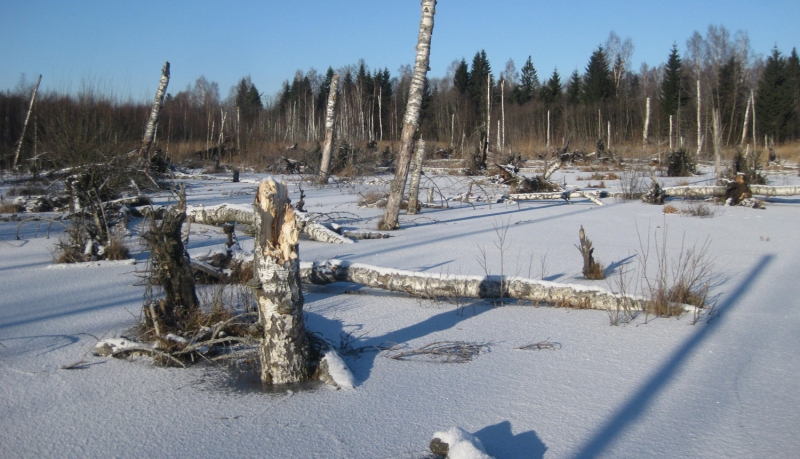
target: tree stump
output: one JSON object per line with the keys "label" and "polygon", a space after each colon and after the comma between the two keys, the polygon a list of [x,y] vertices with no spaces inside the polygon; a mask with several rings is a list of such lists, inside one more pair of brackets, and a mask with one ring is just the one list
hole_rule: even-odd
{"label": "tree stump", "polygon": [[260,287],[254,290],[259,310],[259,317],[264,333],[260,351],[261,381],[268,384],[286,384],[299,382],[308,379],[310,375],[309,347],[305,332],[303,318],[303,296],[301,290],[299,274],[298,241],[299,232],[295,215],[289,200],[286,186],[271,179],[261,182],[255,200],[256,225],[254,274]]}
{"label": "tree stump", "polygon": [[576,246],[583,256],[583,268],[582,272],[585,279],[599,280],[604,278],[604,270],[602,266],[594,260],[593,253],[592,242],[586,236],[583,227],[581,226],[579,233],[580,246]]}

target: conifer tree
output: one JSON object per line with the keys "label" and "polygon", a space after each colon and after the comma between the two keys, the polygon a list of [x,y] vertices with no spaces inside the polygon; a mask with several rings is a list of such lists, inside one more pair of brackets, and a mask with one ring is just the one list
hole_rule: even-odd
{"label": "conifer tree", "polygon": [[531,56],[528,56],[527,60],[521,70],[520,84],[515,89],[515,97],[518,104],[522,105],[534,99],[536,92],[539,88],[540,84],[535,67],[532,62]]}
{"label": "conifer tree", "polygon": [[689,96],[684,79],[682,67],[682,61],[679,55],[677,45],[674,43],[665,68],[661,86],[661,91],[659,97],[659,102],[663,113],[667,118],[671,115],[677,115],[680,109],[688,104],[689,100]]}
{"label": "conifer tree", "polygon": [[582,88],[582,99],[584,103],[591,104],[599,102],[603,102],[615,96],[615,89],[613,81],[611,77],[611,72],[605,51],[602,46],[599,46],[593,53],[587,66]]}
{"label": "conifer tree", "polygon": [[544,86],[542,86],[541,93],[541,99],[544,104],[549,107],[558,104],[561,98],[562,92],[562,85],[558,71],[555,68],[554,71],[550,78]]}
{"label": "conifer tree", "polygon": [[787,68],[786,61],[776,46],[768,58],[761,78],[758,84],[758,91],[756,103],[756,111],[758,115],[758,123],[762,134],[773,136],[775,141],[783,141],[788,134],[788,126],[792,112],[792,97],[787,76]]}
{"label": "conifer tree", "polygon": [[580,103],[581,88],[582,80],[576,68],[573,72],[568,83],[566,91],[566,95],[567,103],[571,105],[576,105]]}

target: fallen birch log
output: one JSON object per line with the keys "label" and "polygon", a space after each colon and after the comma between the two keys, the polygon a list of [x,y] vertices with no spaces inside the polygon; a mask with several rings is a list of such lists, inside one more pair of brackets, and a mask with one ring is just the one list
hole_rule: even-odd
{"label": "fallen birch log", "polygon": [[507,197],[513,201],[536,200],[550,200],[563,199],[568,201],[573,198],[585,198],[601,206],[605,204],[598,198],[604,194],[600,192],[583,191],[577,190],[575,191],[554,192],[511,194]]}
{"label": "fallen birch log", "polygon": [[[674,187],[666,187],[662,188],[667,197],[693,197],[697,198],[708,197],[726,197],[727,186],[676,186]],[[748,187],[753,195],[760,195],[769,197],[790,196],[795,196],[800,195],[800,186],[779,186],[757,185],[752,184]]]}
{"label": "fallen birch log", "polygon": [[[193,222],[211,225],[218,225],[229,222],[241,223],[251,225],[255,224],[255,215],[251,206],[228,204],[221,204],[216,206],[202,207],[192,207],[187,210],[187,215]],[[295,212],[299,230],[313,240],[321,242],[334,243],[353,243],[353,240],[340,235],[313,220],[309,214],[301,212]]]}
{"label": "fallen birch log", "polygon": [[[380,267],[334,259],[320,262],[305,262],[300,264],[300,274],[301,282],[309,284],[325,285],[336,282],[349,282],[390,291],[406,293],[413,296],[426,298],[449,297],[498,299],[507,298],[572,308],[610,310],[622,309],[643,310],[648,308],[650,303],[646,298],[618,294],[593,286],[561,284],[547,281],[512,277],[505,278],[498,276],[466,276],[439,274],[428,274]],[[686,312],[696,311],[697,307],[684,304],[674,304]]]}

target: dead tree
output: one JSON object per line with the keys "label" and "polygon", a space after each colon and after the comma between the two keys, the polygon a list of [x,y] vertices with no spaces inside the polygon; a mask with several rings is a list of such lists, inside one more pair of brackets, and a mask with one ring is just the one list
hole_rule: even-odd
{"label": "dead tree", "polygon": [[145,314],[158,333],[159,327],[180,328],[183,322],[199,311],[199,301],[196,295],[192,268],[181,237],[181,227],[186,217],[185,208],[185,194],[182,194],[180,203],[166,211],[160,223],[154,220],[149,231],[142,236],[145,240],[150,251],[150,266],[152,282],[163,289],[164,297],[159,300],[145,305]]}
{"label": "dead tree", "polygon": [[332,78],[330,86],[327,104],[327,110],[325,128],[325,137],[318,179],[317,183],[321,185],[326,184],[330,173],[331,155],[334,136],[334,130],[336,118],[336,110],[337,94],[339,75],[335,74]]}
{"label": "dead tree", "polygon": [[430,46],[434,22],[436,0],[422,0],[422,13],[419,31],[415,64],[409,92],[409,96],[401,136],[401,144],[395,176],[390,187],[390,194],[382,221],[378,228],[383,230],[394,230],[399,228],[399,212],[404,192],[414,144],[414,136],[417,130],[419,122],[424,85],[429,66]]}
{"label": "dead tree", "polygon": [[425,153],[425,141],[421,139],[417,141],[416,150],[412,165],[411,174],[411,179],[409,189],[409,193],[407,209],[407,214],[417,214],[419,210],[420,206],[418,195],[419,195],[419,185]]}
{"label": "dead tree", "polygon": [[305,333],[303,317],[303,297],[300,284],[298,250],[298,228],[295,213],[290,203],[286,185],[268,179],[260,183],[254,204],[257,232],[255,239],[254,260],[254,275],[258,284],[255,294],[259,310],[259,318],[264,334],[260,349],[261,381],[268,384],[283,384],[294,383],[308,379],[310,375],[309,345]]}
{"label": "dead tree", "polygon": [[162,68],[162,75],[160,81],[159,86],[155,95],[153,105],[147,125],[141,148],[139,154],[141,161],[145,164],[149,164],[149,151],[154,141],[155,133],[157,128],[160,111],[163,103],[170,76],[170,64],[167,60]]}
{"label": "dead tree", "polygon": [[576,245],[576,246],[583,256],[583,267],[582,272],[585,279],[589,279],[596,280],[604,278],[604,271],[602,266],[594,260],[593,255],[594,248],[592,246],[592,242],[586,236],[582,225],[580,228],[579,235],[580,245]]}
{"label": "dead tree", "polygon": [[18,164],[18,160],[21,149],[23,143],[24,137],[31,113],[32,113],[37,92],[41,82],[42,76],[43,75],[39,75],[37,82],[33,90],[29,106],[23,126],[22,132],[16,149],[14,158],[12,168],[16,170]]}

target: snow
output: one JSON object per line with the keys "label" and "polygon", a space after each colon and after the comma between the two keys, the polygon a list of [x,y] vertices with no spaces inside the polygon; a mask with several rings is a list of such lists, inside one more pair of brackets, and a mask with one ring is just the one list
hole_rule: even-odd
{"label": "snow", "polygon": [[475,437],[460,427],[453,427],[444,432],[436,432],[433,437],[447,444],[449,449],[447,459],[493,459],[486,452],[480,440]]}
{"label": "snow", "polygon": [[[643,248],[649,247],[648,270],[656,265],[654,242],[666,234],[668,255],[710,239],[714,273],[709,289],[717,310],[693,326],[691,314],[671,319],[640,316],[626,326],[610,326],[608,313],[476,300],[421,300],[346,284],[308,287],[305,296],[306,327],[336,346],[353,379],[354,390],[334,391],[296,387],[265,392],[252,379],[225,368],[199,364],[187,369],[157,367],[146,355],[119,360],[91,354],[99,339],[123,339],[140,318],[144,289],[140,274],[147,255],[129,238],[133,262],[86,264],[92,269],[51,269],[56,225],[48,240],[36,223],[16,222],[0,223],[0,457],[223,457],[418,458],[427,456],[430,433],[454,424],[481,441],[487,454],[497,458],[632,457],[793,457],[800,446],[800,318],[798,273],[800,269],[800,198],[768,198],[765,210],[714,205],[712,218],[662,214],[662,207],[607,199],[601,208],[586,200],[452,204],[450,209],[426,209],[414,216],[401,215],[401,228],[392,238],[358,241],[347,246],[300,240],[300,258],[308,262],[334,259],[420,273],[483,276],[481,248],[486,252],[489,273],[615,290],[619,270],[628,273],[630,293],[638,294]],[[320,217],[335,216],[344,229],[374,229],[382,210],[357,208],[358,193],[388,187],[384,177],[340,186],[304,187],[306,209]],[[394,345],[416,348],[438,341],[489,343],[490,351],[462,364],[394,360],[378,348]],[[249,175],[243,183],[204,179],[187,179],[189,205],[251,204],[259,176]],[[608,267],[609,281],[586,281],[581,276],[582,259],[574,247],[581,224],[594,245],[596,258]],[[226,238],[218,228],[193,223],[189,251],[195,257],[223,244]],[[474,177],[426,176],[448,196],[463,194]],[[514,348],[546,340],[561,343],[561,348],[549,352],[518,351]],[[558,171],[553,179],[581,186],[586,172]],[[502,265],[495,227],[507,227],[508,237]],[[798,177],[773,174],[771,185],[798,185]],[[236,231],[244,250],[252,252],[252,239]],[[694,184],[713,183],[710,174],[689,179]],[[344,352],[340,343],[347,341],[362,352]],[[297,183],[285,177],[296,200]],[[497,189],[483,184],[486,194],[497,195]],[[68,370],[61,368],[82,360],[87,362]],[[619,182],[605,181],[611,192]],[[678,208],[689,204],[671,199]]]}
{"label": "snow", "polygon": [[334,349],[331,349],[323,353],[322,361],[326,362],[327,364],[329,374],[338,387],[348,389],[352,389],[355,385],[354,377],[353,376],[346,364]]}

